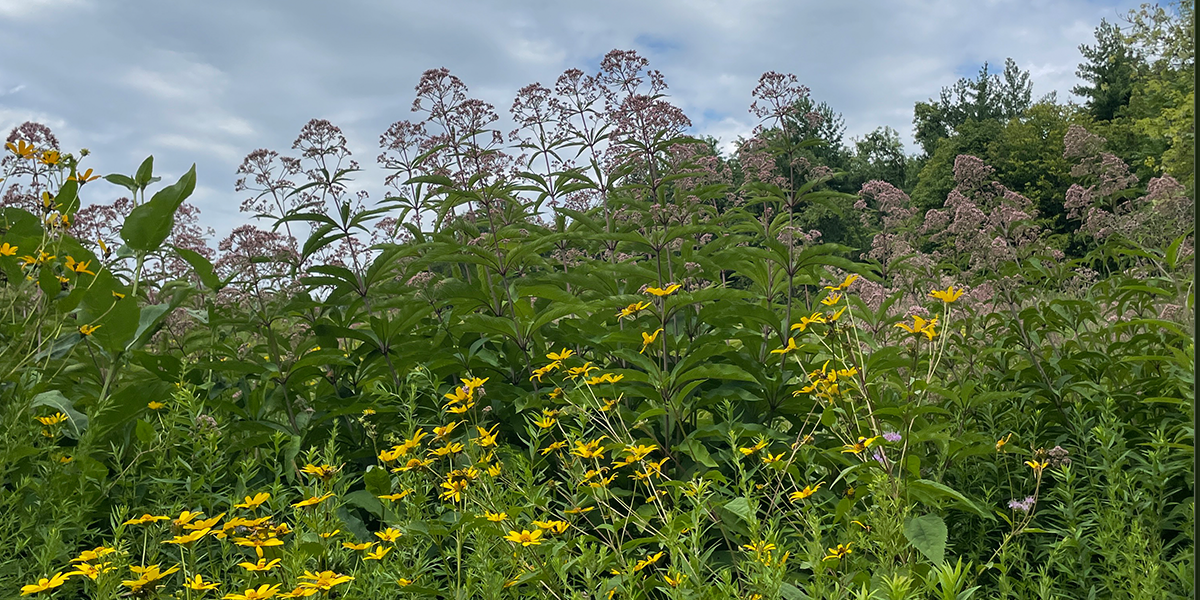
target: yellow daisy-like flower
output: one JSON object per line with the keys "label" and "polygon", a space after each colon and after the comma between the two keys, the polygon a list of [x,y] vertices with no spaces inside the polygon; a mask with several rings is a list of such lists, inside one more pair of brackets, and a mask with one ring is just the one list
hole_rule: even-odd
{"label": "yellow daisy-like flower", "polygon": [[86,577],[93,580],[97,579],[100,574],[111,571],[116,567],[112,567],[110,562],[96,565],[84,562],[75,565],[75,570],[67,573],[66,576],[69,577],[78,575]]}
{"label": "yellow daisy-like flower", "polygon": [[275,597],[278,593],[281,584],[267,585],[269,584],[263,584],[256,589],[251,588],[240,594],[234,593],[226,594],[222,600],[266,600]]}
{"label": "yellow daisy-like flower", "polygon": [[838,560],[847,556],[852,552],[850,547],[853,542],[845,544],[838,544],[836,547],[827,549],[827,554],[823,560]]}
{"label": "yellow daisy-like flower", "polygon": [[546,530],[555,534],[561,534],[565,532],[569,526],[567,522],[559,520],[542,521],[533,520],[532,525],[540,529]]}
{"label": "yellow daisy-like flower", "polygon": [[821,301],[822,304],[826,306],[834,306],[842,299],[843,295],[840,293],[831,293],[823,299]]}
{"label": "yellow daisy-like flower", "polygon": [[206,528],[194,530],[187,534],[177,536],[161,543],[168,544],[185,545],[190,544],[200,539],[211,532],[211,528]]}
{"label": "yellow daisy-like flower", "polygon": [[823,482],[814,485],[816,486],[810,485],[806,486],[802,489],[790,494],[790,499],[794,501],[798,501],[806,499],[813,495],[818,490],[823,486]]}
{"label": "yellow daisy-like flower", "polygon": [[785,355],[793,351],[798,349],[798,346],[796,345],[795,338],[789,338],[786,346],[782,348],[770,351],[771,354],[781,354]]}
{"label": "yellow daisy-like flower", "polygon": [[996,452],[1003,452],[1005,447],[1008,443],[1013,435],[1013,433],[1009,433],[1008,435],[998,440],[995,445]]}
{"label": "yellow daisy-like flower", "polygon": [[644,302],[635,302],[620,310],[617,314],[619,320],[636,316],[637,313],[650,307],[652,303],[643,301]]}
{"label": "yellow daisy-like flower", "polygon": [[373,549],[364,556],[363,560],[381,560],[391,551],[391,547],[380,546]]}
{"label": "yellow daisy-like flower", "polygon": [[843,282],[836,286],[825,286],[825,290],[836,291],[843,291],[849,288],[849,286],[859,278],[859,275],[855,274],[851,274],[846,277]]}
{"label": "yellow daisy-like flower", "polygon": [[331,491],[319,497],[315,496],[291,505],[294,507],[299,508],[314,506],[323,502],[334,495]]}
{"label": "yellow daisy-like flower", "polygon": [[220,584],[219,582],[208,581],[204,581],[202,576],[200,574],[196,574],[193,578],[189,579],[185,578],[185,582],[183,587],[196,591],[215,590]]}
{"label": "yellow daisy-like flower", "polygon": [[480,426],[475,426],[479,435],[473,440],[476,445],[486,448],[487,447],[496,446],[497,442],[496,438],[497,434],[496,430],[498,426],[498,424],[489,429],[485,429]]}
{"label": "yellow daisy-like flower", "polygon": [[18,246],[13,246],[6,242],[2,243],[4,244],[0,244],[0,256],[15,256],[18,249]]}
{"label": "yellow daisy-like flower", "polygon": [[385,495],[379,496],[380,499],[394,501],[398,501],[406,497],[414,490],[410,489],[401,492]]}
{"label": "yellow daisy-like flower", "polygon": [[259,492],[254,497],[246,496],[243,503],[235,504],[235,508],[242,508],[253,509],[259,507],[270,499],[270,494],[265,492]]}
{"label": "yellow daisy-like flower", "polygon": [[146,406],[152,410],[158,410],[164,408],[167,404],[157,401],[151,401]]}
{"label": "yellow daisy-like flower", "polygon": [[171,519],[167,516],[156,516],[147,513],[141,516],[130,519],[124,522],[123,525],[138,525]]}
{"label": "yellow daisy-like flower", "polygon": [[343,542],[342,546],[348,549],[358,551],[367,550],[374,546],[376,542],[367,542],[359,543]]}
{"label": "yellow daisy-like flower", "polygon": [[317,477],[323,480],[327,480],[337,473],[339,469],[329,465],[318,465],[308,464],[301,469],[301,473],[312,475]]}
{"label": "yellow daisy-like flower", "polygon": [[924,334],[929,340],[933,340],[936,335],[934,328],[937,324],[937,318],[935,317],[927,321],[919,316],[913,315],[914,322],[911,326],[905,323],[898,323],[894,326],[914,334]]}
{"label": "yellow daisy-like flower", "polygon": [[58,412],[52,415],[43,417],[36,417],[36,420],[45,426],[54,426],[66,421],[68,417],[63,412]]}
{"label": "yellow daisy-like flower", "polygon": [[964,289],[950,286],[945,290],[932,290],[929,295],[934,298],[941,300],[946,304],[953,303],[962,296]]}
{"label": "yellow daisy-like flower", "polygon": [[638,353],[643,353],[648,346],[656,341],[658,336],[664,329],[660,328],[650,334],[643,332],[641,333],[643,341],[641,351]]}
{"label": "yellow daisy-like flower", "polygon": [[1026,461],[1023,463],[1032,468],[1036,474],[1040,475],[1045,468],[1049,466],[1048,461],[1042,461],[1032,460],[1030,461]]}
{"label": "yellow daisy-like flower", "polygon": [[521,532],[513,531],[508,532],[504,539],[513,543],[519,543],[524,547],[540,544],[543,531],[538,528],[533,531],[523,530]]}
{"label": "yellow daisy-like flower", "polygon": [[875,436],[870,438],[862,437],[860,436],[854,444],[846,444],[841,452],[846,453],[860,454],[867,449],[878,440],[880,436]]}
{"label": "yellow daisy-like flower", "polygon": [[563,361],[570,357],[574,355],[574,351],[565,348],[558,353],[552,352],[548,353],[546,357],[551,360],[557,362]]}
{"label": "yellow daisy-like flower", "polygon": [[300,575],[299,579],[309,580],[298,584],[301,587],[324,591],[329,591],[335,586],[352,581],[354,577],[333,572],[328,570],[319,572],[315,574],[306,570],[304,575]]}
{"label": "yellow daisy-like flower", "polygon": [[402,536],[402,531],[389,527],[388,529],[379,532],[375,532],[374,535],[384,541],[392,544]]}
{"label": "yellow daisy-like flower", "polygon": [[587,442],[580,441],[576,441],[576,446],[571,450],[571,454],[587,459],[593,458],[600,459],[604,459],[604,449],[601,445],[603,438]]}
{"label": "yellow daisy-like flower", "polygon": [[665,288],[649,287],[645,288],[646,293],[659,297],[664,297],[672,294],[682,287],[680,284],[671,284]]}
{"label": "yellow daisy-like flower", "polygon": [[60,571],[49,578],[40,578],[37,583],[26,585],[21,588],[21,596],[47,591],[60,586],[67,582],[68,576]]}
{"label": "yellow daisy-like flower", "polygon": [[643,569],[656,563],[665,555],[665,551],[661,551],[657,553],[639,561],[634,565],[633,572],[637,572],[643,570]]}
{"label": "yellow daisy-like flower", "polygon": [[79,327],[80,334],[84,336],[88,336],[92,335],[95,331],[101,327],[101,325],[96,325],[86,324]]}
{"label": "yellow daisy-like flower", "polygon": [[496,513],[489,511],[485,511],[483,515],[488,521],[495,522],[501,522],[507,518],[507,514],[503,512]]}
{"label": "yellow daisy-like flower", "polygon": [[18,140],[15,144],[10,142],[5,144],[6,148],[19,158],[24,159],[28,159],[33,158],[36,154],[36,150],[34,146],[23,140]]}
{"label": "yellow daisy-like flower", "polygon": [[281,559],[277,558],[268,561],[264,558],[260,558],[256,563],[244,562],[238,563],[238,565],[250,572],[263,572],[271,570],[278,566],[281,562]]}

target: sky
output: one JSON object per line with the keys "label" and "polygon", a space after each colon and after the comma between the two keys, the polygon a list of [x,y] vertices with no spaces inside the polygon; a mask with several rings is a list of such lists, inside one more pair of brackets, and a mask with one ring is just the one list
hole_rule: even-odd
{"label": "sky", "polygon": [[[338,0],[160,2],[119,0],[0,0],[0,135],[29,119],[50,126],[64,151],[91,150],[82,166],[100,173],[133,173],[147,155],[155,156],[155,174],[172,183],[195,162],[199,184],[190,201],[202,210],[201,223],[216,230],[210,246],[249,219],[237,210],[247,194],[234,192],[236,169],[246,155],[261,147],[294,157],[290,146],[309,119],[325,118],[342,129],[355,159],[364,167],[352,187],[382,199],[384,172],[375,165],[379,137],[392,122],[421,118],[410,111],[416,83],[426,69],[444,67],[465,82],[472,96],[493,104],[506,131],[508,110],[518,89],[535,81],[549,86],[569,67],[595,74],[602,56],[612,49],[635,50],[665,76],[671,100],[693,120],[693,135],[717,137],[726,151],[758,123],[748,109],[758,77],[767,70],[795,74],[817,102],[824,101],[845,117],[847,142],[884,125],[898,130],[911,153],[913,103],[928,100],[961,77],[974,77],[985,61],[1001,70],[1007,56],[1032,75],[1034,99],[1053,91],[1060,101],[1073,100],[1080,44],[1090,44],[1102,17],[1114,22],[1141,2],[1126,0],[741,0],[613,0],[603,3],[537,0],[410,2]],[[125,190],[102,181],[84,189],[83,203],[113,201]]]}

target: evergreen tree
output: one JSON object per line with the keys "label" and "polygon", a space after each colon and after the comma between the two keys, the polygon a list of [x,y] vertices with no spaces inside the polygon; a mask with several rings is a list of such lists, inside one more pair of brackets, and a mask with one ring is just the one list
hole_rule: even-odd
{"label": "evergreen tree", "polygon": [[1117,25],[1103,19],[1095,32],[1097,43],[1093,46],[1081,45],[1079,49],[1086,61],[1080,64],[1075,74],[1088,84],[1073,87],[1072,92],[1087,99],[1085,105],[1090,115],[1098,121],[1109,121],[1116,117],[1120,109],[1129,103],[1134,84],[1135,73],[1142,60],[1126,41]]}

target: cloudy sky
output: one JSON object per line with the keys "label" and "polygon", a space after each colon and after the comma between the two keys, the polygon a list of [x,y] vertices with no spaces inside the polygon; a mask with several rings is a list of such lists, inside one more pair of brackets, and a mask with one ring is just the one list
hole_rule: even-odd
{"label": "cloudy sky", "polygon": [[[423,70],[444,66],[465,82],[473,96],[491,103],[505,117],[517,89],[534,81],[550,85],[568,67],[595,73],[601,57],[611,49],[635,49],[665,75],[673,101],[693,119],[695,135],[714,135],[727,144],[757,124],[747,110],[759,74],[771,70],[795,74],[818,101],[825,101],[844,115],[849,139],[885,125],[901,131],[911,150],[912,106],[963,76],[973,76],[985,60],[1001,68],[1007,56],[1032,73],[1035,98],[1055,90],[1060,100],[1070,100],[1081,43],[1089,43],[1102,17],[1113,21],[1139,3],[1133,0],[747,0],[611,0],[603,3],[530,0],[515,2],[325,0],[164,2],[120,0],[0,0],[0,123],[0,134],[29,119],[51,126],[65,151],[91,150],[84,164],[100,173],[132,173],[147,155],[155,155],[156,174],[171,182],[196,162],[199,183],[192,199],[219,238],[246,220],[237,210],[243,195],[234,192],[235,170],[245,155],[260,147],[291,155],[290,145],[309,118],[325,118],[343,129],[354,157],[368,170],[357,175],[362,187],[381,199],[383,173],[374,167],[379,135],[394,121],[418,118],[410,109],[416,84]],[[103,182],[88,188],[84,201],[112,201],[122,189]]]}

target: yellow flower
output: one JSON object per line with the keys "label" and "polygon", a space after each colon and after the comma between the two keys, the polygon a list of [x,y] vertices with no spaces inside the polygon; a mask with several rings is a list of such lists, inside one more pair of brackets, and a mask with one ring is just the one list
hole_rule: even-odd
{"label": "yellow flower", "polygon": [[398,501],[402,499],[411,494],[413,490],[409,489],[402,492],[391,494],[379,496],[380,499],[394,501]]}
{"label": "yellow flower", "polygon": [[260,535],[252,538],[243,537],[234,539],[234,543],[239,546],[254,548],[257,556],[261,559],[263,555],[262,547],[275,547],[283,545],[283,541],[275,537],[262,537]]}
{"label": "yellow flower", "polygon": [[156,401],[151,401],[146,405],[152,410],[158,410],[163,408],[167,405],[164,403]]}
{"label": "yellow flower", "polygon": [[39,161],[48,166],[52,166],[58,163],[60,158],[60,152],[53,150],[47,150],[42,153]]}
{"label": "yellow flower", "polygon": [[290,592],[279,594],[279,598],[304,598],[318,594],[321,591],[315,588],[297,587]]}
{"label": "yellow flower", "polygon": [[1023,463],[1032,468],[1036,474],[1040,475],[1045,468],[1049,466],[1049,463],[1046,461],[1041,461],[1033,460],[1031,461],[1026,461]]}
{"label": "yellow flower", "polygon": [[835,293],[828,294],[828,296],[821,300],[821,303],[826,306],[833,306],[838,303],[841,299],[843,297],[841,293]]}
{"label": "yellow flower", "polygon": [[175,536],[175,537],[161,543],[169,544],[186,545],[196,541],[208,534],[212,529],[207,527],[202,529],[198,529],[184,535]]}
{"label": "yellow flower", "polygon": [[548,416],[544,415],[537,420],[533,421],[533,424],[543,429],[547,429],[554,426],[556,422],[555,418]]}
{"label": "yellow flower", "polygon": [[1008,435],[998,440],[995,445],[996,452],[1003,452],[1005,447],[1010,440],[1013,435],[1014,434],[1010,433]]}
{"label": "yellow flower", "polygon": [[837,560],[843,558],[852,552],[850,547],[853,542],[845,544],[839,544],[834,548],[827,549],[827,554],[824,558],[824,560]]}
{"label": "yellow flower", "polygon": [[413,584],[416,578],[412,579],[402,578],[396,580],[397,584],[402,587],[406,587]]}
{"label": "yellow flower", "polygon": [[4,244],[0,244],[0,256],[15,256],[18,249],[18,246],[13,246],[6,242],[2,243]]}
{"label": "yellow flower", "polygon": [[795,338],[789,338],[788,343],[785,347],[771,351],[770,354],[781,354],[785,355],[790,352],[799,348],[796,344]]}
{"label": "yellow flower", "polygon": [[264,558],[260,558],[256,563],[244,562],[238,563],[238,566],[242,567],[250,572],[264,572],[275,568],[281,563],[281,559],[277,558],[268,561]]}
{"label": "yellow flower", "polygon": [[123,525],[137,525],[156,522],[158,521],[170,519],[168,516],[158,516],[147,514],[145,514],[140,517],[130,519],[124,522]]}
{"label": "yellow flower", "polygon": [[552,533],[559,534],[565,532],[569,525],[565,521],[557,520],[544,521],[534,520],[531,524],[540,529],[548,530]]}
{"label": "yellow flower", "polygon": [[636,316],[637,313],[651,306],[651,302],[635,302],[620,310],[617,314],[619,320]]}
{"label": "yellow flower", "polygon": [[540,451],[541,455],[545,456],[550,453],[563,448],[566,446],[566,442],[561,441],[559,442],[555,442]]}
{"label": "yellow flower", "polygon": [[502,464],[499,462],[488,466],[486,470],[488,474],[492,477],[497,477],[501,474],[502,470]]}
{"label": "yellow flower", "polygon": [[67,420],[67,416],[63,412],[58,412],[52,415],[44,417],[35,417],[42,424],[46,426],[51,426],[59,424]]}
{"label": "yellow flower", "polygon": [[439,497],[443,500],[447,501],[452,500],[455,502],[462,502],[462,496],[469,484],[468,480],[464,479],[459,479],[455,480],[450,480],[442,482],[440,486],[446,490],[440,493]]}
{"label": "yellow flower", "polygon": [[431,465],[434,461],[434,459],[424,459],[412,458],[404,465],[393,469],[393,472],[405,472],[417,468],[425,467]]}
{"label": "yellow flower", "polygon": [[317,505],[326,500],[334,495],[331,491],[319,497],[315,496],[299,502],[292,505],[293,507],[300,508]]}
{"label": "yellow flower", "polygon": [[870,438],[862,437],[860,436],[855,444],[846,444],[841,452],[859,454],[863,452],[878,440],[880,436],[875,436]]}
{"label": "yellow flower", "polygon": [[402,536],[402,531],[390,527],[383,531],[375,532],[375,536],[386,542],[393,543]]}
{"label": "yellow flower", "polygon": [[638,353],[643,353],[648,346],[656,341],[657,337],[664,329],[660,328],[650,334],[643,332],[641,334],[643,340],[642,347],[641,351]]}
{"label": "yellow flower", "polygon": [[776,549],[775,544],[759,540],[743,546],[742,549],[750,552],[759,553],[768,552]]}
{"label": "yellow flower", "polygon": [[430,450],[429,453],[435,456],[442,457],[461,452],[465,449],[464,445],[458,442],[453,442],[442,447]]}
{"label": "yellow flower", "polygon": [[520,532],[510,530],[504,539],[514,543],[519,543],[524,547],[532,545],[539,545],[541,542],[542,530],[536,528],[534,531],[523,530]]}
{"label": "yellow flower", "polygon": [[574,355],[574,353],[571,349],[564,349],[558,353],[551,352],[546,355],[547,358],[553,361],[558,362],[565,360],[570,357]]}
{"label": "yellow flower", "polygon": [[76,570],[66,573],[67,577],[78,575],[84,576],[95,581],[100,574],[114,570],[110,563],[106,563],[95,565],[85,562],[74,565]]}
{"label": "yellow flower", "polygon": [[919,316],[913,315],[914,322],[911,326],[905,323],[897,323],[895,327],[903,329],[911,333],[917,333],[924,334],[931,341],[936,335],[934,328],[938,322],[936,317],[928,321]]}
{"label": "yellow flower", "polygon": [[263,584],[256,589],[252,588],[248,589],[242,594],[231,593],[224,596],[222,600],[266,600],[276,596],[281,584],[267,585],[269,584]]}
{"label": "yellow flower", "polygon": [[112,553],[116,551],[115,548],[100,546],[94,549],[82,551],[78,557],[71,559],[71,563],[92,561]]}
{"label": "yellow flower", "polygon": [[843,291],[849,288],[850,285],[860,277],[856,274],[851,274],[846,277],[843,282],[836,286],[825,286],[825,290],[836,291]]}
{"label": "yellow flower", "polygon": [[376,543],[372,542],[354,543],[347,542],[343,542],[342,546],[345,548],[358,551],[370,549]]}
{"label": "yellow flower", "polygon": [[798,330],[802,332],[811,324],[818,323],[825,324],[826,320],[824,315],[818,312],[814,312],[807,317],[801,317],[800,322],[792,325],[789,330]]}
{"label": "yellow flower", "polygon": [[485,511],[483,516],[489,521],[494,522],[501,522],[507,518],[507,514],[503,512],[497,513]]}
{"label": "yellow flower", "polygon": [[934,298],[942,301],[947,304],[952,303],[959,299],[964,292],[964,288],[955,288],[951,286],[944,290],[932,290],[929,295]]}
{"label": "yellow flower", "polygon": [[91,261],[76,262],[69,254],[66,258],[66,265],[69,270],[78,273],[82,273],[92,275],[96,274],[88,269]]}
{"label": "yellow flower", "polygon": [[364,556],[364,560],[381,560],[391,551],[390,547],[379,546],[373,549]]}
{"label": "yellow flower", "polygon": [[769,452],[762,456],[761,459],[765,465],[773,464],[782,460],[785,453],[782,452],[772,456]]}
{"label": "yellow flower", "polygon": [[576,441],[576,446],[571,450],[571,454],[587,459],[591,458],[604,459],[604,448],[600,445],[603,438],[588,442]]}
{"label": "yellow flower", "polygon": [[794,501],[804,500],[811,496],[824,485],[822,481],[814,486],[809,485],[798,491],[794,492],[790,495],[790,499]]}
{"label": "yellow flower", "polygon": [[846,311],[847,307],[843,305],[843,307],[828,316],[828,321],[831,323],[835,323],[842,315]]}
{"label": "yellow flower", "polygon": [[183,587],[196,591],[203,591],[216,589],[221,584],[218,582],[204,581],[200,574],[196,574],[191,580],[186,578]]}
{"label": "yellow flower", "polygon": [[253,509],[258,507],[265,503],[270,498],[270,494],[265,492],[259,492],[254,497],[246,496],[244,502],[235,505],[235,508],[242,508]]}
{"label": "yellow flower", "polygon": [[63,585],[69,577],[63,573],[59,572],[48,578],[42,578],[35,584],[26,585],[22,587],[21,592],[22,596],[46,591]]}
{"label": "yellow flower", "polygon": [[468,401],[472,399],[473,394],[471,389],[464,386],[455,388],[453,392],[445,394],[444,397],[448,399],[448,404],[456,404],[461,402]]}
{"label": "yellow flower", "polygon": [[481,447],[497,446],[496,438],[497,434],[495,430],[498,426],[498,424],[489,429],[485,429],[480,426],[476,426],[479,436],[473,440],[475,444]]}
{"label": "yellow flower", "polygon": [[647,293],[659,297],[664,297],[669,295],[681,288],[681,284],[672,284],[664,289],[653,287],[647,287],[645,291]]}
{"label": "yellow flower", "polygon": [[633,572],[637,572],[658,562],[663,557],[665,553],[663,550],[658,553],[639,561],[633,566]]}
{"label": "yellow flower", "polygon": [[586,513],[591,511],[595,509],[594,505],[587,507],[575,507],[563,511],[567,514],[573,515]]}
{"label": "yellow flower", "polygon": [[122,585],[130,587],[133,592],[139,592],[144,586],[156,587],[159,580],[179,570],[178,566],[171,567],[164,571],[160,569],[160,565],[156,564],[146,567],[130,566],[130,570],[134,573],[139,575],[138,580],[130,580],[122,581]]}
{"label": "yellow flower", "polygon": [[81,185],[99,178],[99,175],[92,175],[93,169],[90,168],[81,174],[77,173],[68,177],[67,181],[76,181]]}
{"label": "yellow flower", "polygon": [[311,581],[298,583],[300,587],[327,591],[338,585],[352,581],[354,577],[340,574],[327,570],[315,574],[306,570],[304,575],[299,576],[299,579],[306,579]]}
{"label": "yellow flower", "polygon": [[19,158],[24,159],[34,158],[36,151],[34,146],[22,140],[18,140],[16,144],[10,143],[5,144],[6,149],[10,150],[15,155]]}
{"label": "yellow flower", "polygon": [[308,464],[301,469],[301,473],[313,475],[323,480],[327,480],[337,473],[338,469],[329,465],[318,465]]}
{"label": "yellow flower", "polygon": [[93,334],[102,325],[94,325],[87,324],[80,326],[79,331],[83,336],[89,336]]}
{"label": "yellow flower", "polygon": [[340,533],[340,529],[336,529],[331,532],[323,532],[318,534],[321,538],[327,539],[331,538],[339,533]]}
{"label": "yellow flower", "polygon": [[758,451],[763,449],[767,447],[768,441],[760,438],[760,439],[755,445],[751,447],[739,448],[739,450],[743,455],[748,456],[752,455]]}
{"label": "yellow flower", "polygon": [[435,439],[443,439],[449,436],[450,434],[461,422],[455,421],[443,426],[435,427],[434,429]]}
{"label": "yellow flower", "polygon": [[677,572],[671,572],[673,573],[664,574],[663,577],[665,583],[672,587],[677,587],[686,579],[687,575]]}

